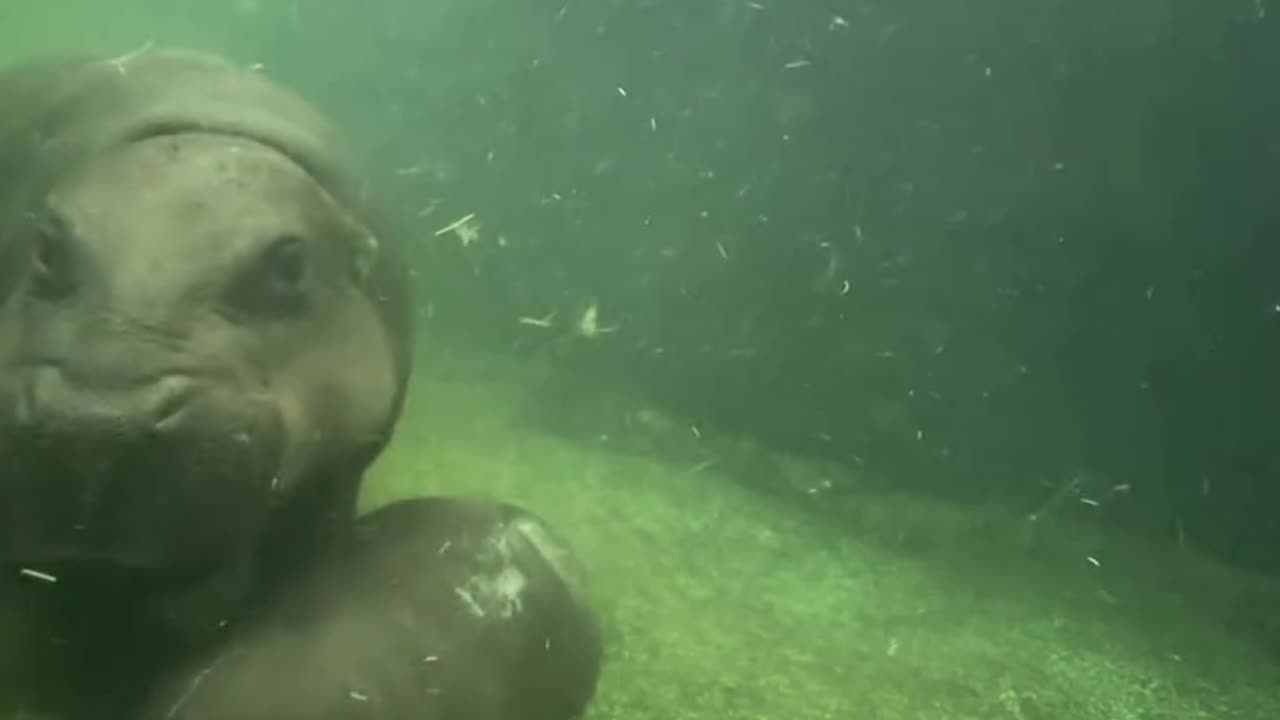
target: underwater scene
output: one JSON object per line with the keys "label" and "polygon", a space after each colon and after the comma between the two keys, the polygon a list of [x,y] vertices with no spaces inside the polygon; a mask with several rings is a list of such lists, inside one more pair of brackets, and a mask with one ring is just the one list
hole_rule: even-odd
{"label": "underwater scene", "polygon": [[1058,0],[0,0],[0,719],[55,720],[1265,720],[1280,718],[1280,89],[1280,9],[1269,1]]}

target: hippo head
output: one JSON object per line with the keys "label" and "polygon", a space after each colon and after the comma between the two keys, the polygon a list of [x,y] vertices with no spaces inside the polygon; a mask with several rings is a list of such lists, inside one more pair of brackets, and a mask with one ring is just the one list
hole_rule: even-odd
{"label": "hippo head", "polygon": [[[403,266],[387,259],[383,245],[336,183],[310,160],[325,153],[322,143],[290,142],[291,131],[303,138],[315,121],[282,93],[210,60],[160,56],[124,74],[81,68],[77,94],[58,110],[76,116],[8,155],[29,171],[7,178],[6,217],[0,218],[0,562],[31,564],[83,563],[141,571],[188,572],[215,565],[257,544],[284,512],[318,494],[341,499],[315,512],[348,513],[358,475],[385,444],[401,404],[406,378]],[[288,110],[264,114],[270,124],[252,119],[272,102]]]}

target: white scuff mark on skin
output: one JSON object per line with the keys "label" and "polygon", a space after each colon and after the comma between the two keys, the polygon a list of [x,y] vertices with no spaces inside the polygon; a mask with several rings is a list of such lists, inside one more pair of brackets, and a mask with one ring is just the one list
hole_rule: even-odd
{"label": "white scuff mark on skin", "polygon": [[23,568],[18,571],[20,575],[52,584],[58,582],[58,578],[54,575],[30,568]]}
{"label": "white scuff mark on skin", "polygon": [[455,592],[470,612],[477,617],[487,617],[491,615],[502,618],[510,618],[523,610],[522,595],[527,584],[524,575],[515,566],[506,566],[495,575],[477,575],[470,578],[464,587],[455,588]]}
{"label": "white scuff mark on skin", "polygon": [[523,610],[522,596],[526,585],[525,575],[513,566],[505,567],[495,580],[493,588],[502,604],[502,617],[509,617]]}
{"label": "white scuff mark on skin", "polygon": [[[476,550],[477,569],[463,585],[455,588],[455,592],[469,612],[476,617],[489,617],[509,619],[523,611],[523,596],[528,586],[528,580],[516,563],[516,559],[528,553],[530,545],[555,567],[557,559],[546,554],[555,544],[538,534],[536,526],[521,520],[497,528],[481,547]],[[552,546],[544,549],[543,543]]]}

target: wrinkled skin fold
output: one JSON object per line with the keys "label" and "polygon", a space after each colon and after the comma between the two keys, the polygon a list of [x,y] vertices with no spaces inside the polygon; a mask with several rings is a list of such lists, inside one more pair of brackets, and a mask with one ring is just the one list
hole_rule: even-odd
{"label": "wrinkled skin fold", "polygon": [[357,520],[354,506],[363,472],[390,441],[412,366],[409,279],[365,180],[352,170],[331,127],[305,102],[261,76],[213,56],[153,49],[120,62],[59,56],[0,71],[0,333],[0,602],[21,613],[30,678],[16,683],[33,709],[66,719],[439,718],[559,720],[581,713],[593,695],[601,659],[600,633],[563,544],[532,515],[501,503],[439,498],[401,501]]}

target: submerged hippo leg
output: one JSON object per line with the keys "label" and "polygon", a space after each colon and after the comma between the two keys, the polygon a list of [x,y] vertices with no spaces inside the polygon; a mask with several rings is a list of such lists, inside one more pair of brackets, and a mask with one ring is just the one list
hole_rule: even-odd
{"label": "submerged hippo leg", "polygon": [[565,720],[581,715],[595,691],[602,653],[599,625],[583,597],[567,550],[538,519],[511,505],[459,499],[420,499],[394,503],[359,520],[350,540],[289,584],[237,630],[228,644],[165,683],[143,716],[147,720],[411,720]]}

